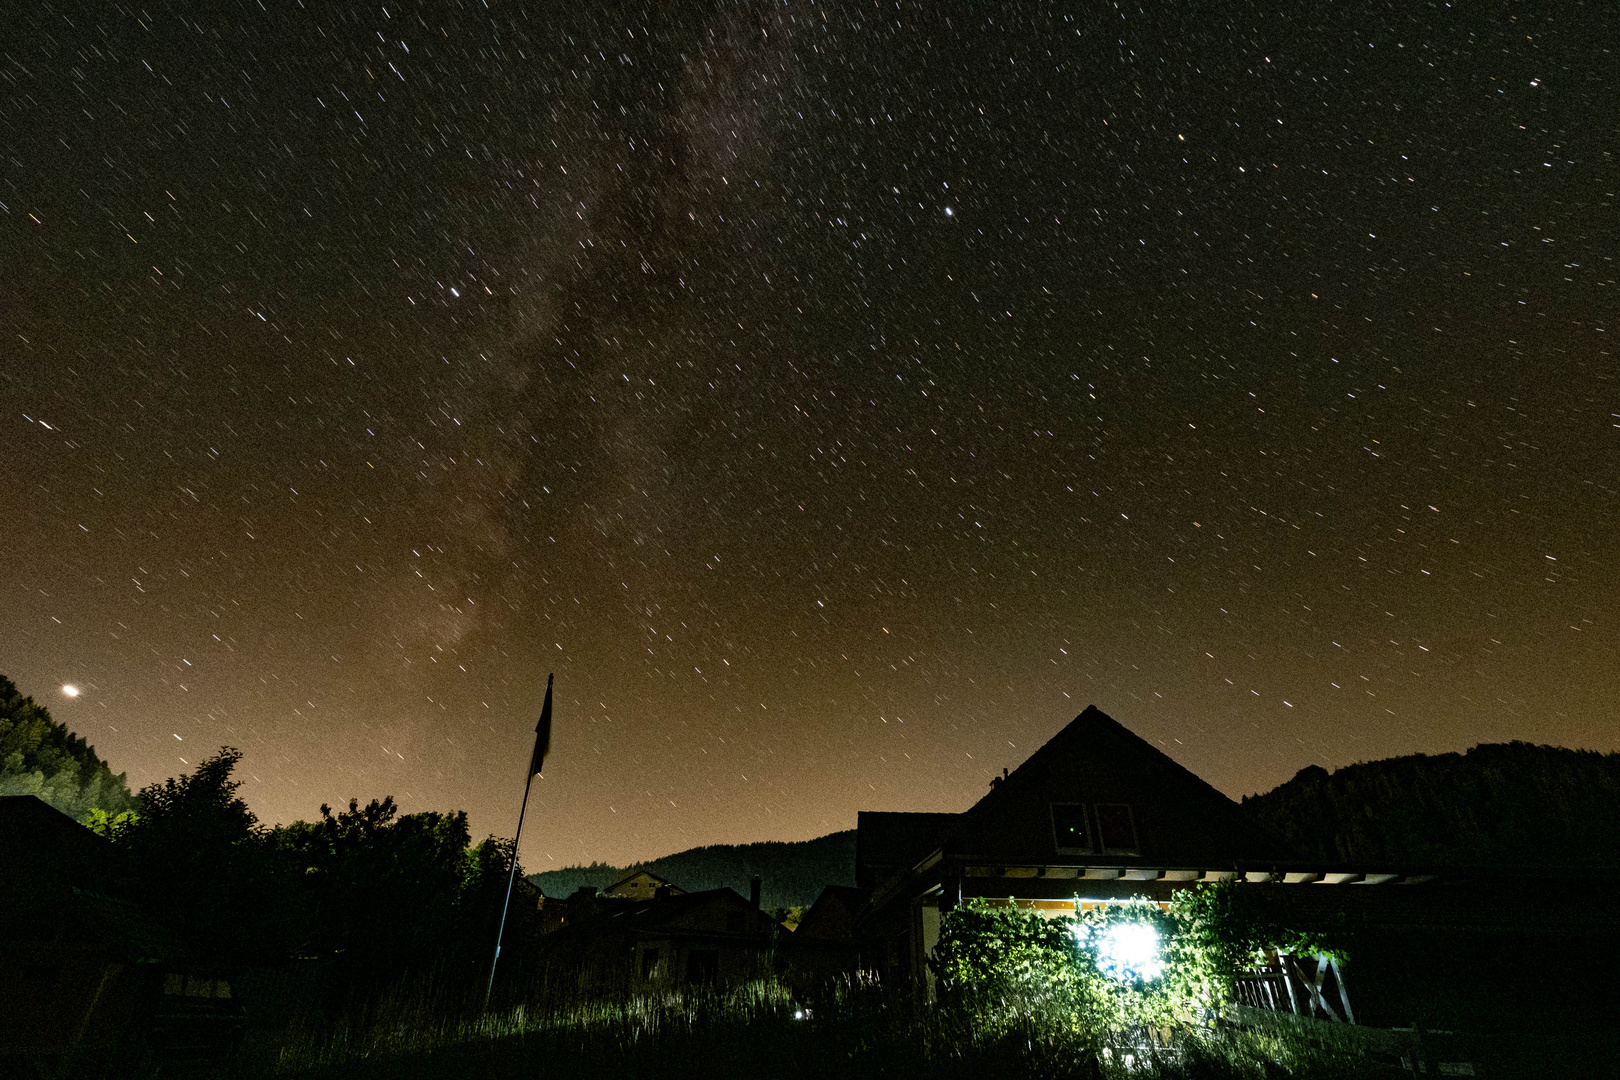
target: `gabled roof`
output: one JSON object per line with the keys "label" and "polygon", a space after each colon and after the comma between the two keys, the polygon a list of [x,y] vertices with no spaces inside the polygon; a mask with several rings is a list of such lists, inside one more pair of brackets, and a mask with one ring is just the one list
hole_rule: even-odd
{"label": "gabled roof", "polygon": [[679,892],[685,892],[681,888],[662,876],[645,869],[638,869],[631,872],[607,887],[606,893],[611,894],[620,887],[640,877],[649,878],[659,886],[667,886]]}
{"label": "gabled roof", "polygon": [[0,796],[0,864],[6,867],[6,878],[15,886],[49,884],[55,886],[100,887],[111,873],[114,856],[112,844],[50,805],[32,795]]}
{"label": "gabled roof", "polygon": [[[1003,864],[1093,864],[1219,867],[1293,857],[1286,845],[1255,823],[1239,805],[1092,705],[956,820],[938,842],[945,856]],[[1135,833],[1134,854],[1108,853],[1097,842],[1096,806],[1129,806]],[[1092,853],[1080,855],[1059,850],[1053,824],[1053,804],[1087,806]]]}
{"label": "gabled roof", "polygon": [[846,942],[854,937],[858,917],[867,902],[869,890],[845,886],[831,885],[826,887],[800,921],[794,935],[794,941],[810,940]]}
{"label": "gabled roof", "polygon": [[104,950],[128,962],[143,963],[172,957],[182,952],[178,941],[137,904],[121,897],[117,853],[111,843],[36,796],[0,796],[0,922],[17,941],[71,941],[75,946]]}

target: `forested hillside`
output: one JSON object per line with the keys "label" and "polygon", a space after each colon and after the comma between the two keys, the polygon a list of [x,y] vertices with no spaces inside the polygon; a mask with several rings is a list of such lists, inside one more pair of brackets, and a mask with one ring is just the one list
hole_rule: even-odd
{"label": "forested hillside", "polygon": [[76,819],[97,807],[115,814],[136,805],[122,774],[114,775],[85,740],[52,720],[48,710],[23,695],[9,678],[0,675],[0,795],[34,795]]}
{"label": "forested hillside", "polygon": [[1333,772],[1311,765],[1271,792],[1246,798],[1243,804],[1267,826],[1310,857],[1350,863],[1389,862],[1412,865],[1620,865],[1620,755],[1516,743],[1479,745],[1462,754],[1416,755],[1351,765]]}
{"label": "forested hillside", "polygon": [[600,863],[535,874],[529,878],[550,897],[566,897],[583,885],[603,889],[635,870],[646,869],[691,892],[729,886],[746,898],[753,875],[762,878],[762,906],[771,909],[810,905],[826,884],[854,885],[855,831],[849,830],[802,842],[766,842],[742,845],[715,845],[696,848],[623,869]]}

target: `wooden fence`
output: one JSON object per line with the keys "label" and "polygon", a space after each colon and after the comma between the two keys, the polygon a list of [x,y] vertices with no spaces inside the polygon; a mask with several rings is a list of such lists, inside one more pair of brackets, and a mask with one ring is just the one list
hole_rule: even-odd
{"label": "wooden fence", "polygon": [[1286,953],[1274,953],[1267,957],[1267,963],[1240,976],[1235,981],[1236,1003],[1250,1007],[1351,1024],[1355,1022],[1342,968],[1337,960],[1325,955],[1297,956]]}

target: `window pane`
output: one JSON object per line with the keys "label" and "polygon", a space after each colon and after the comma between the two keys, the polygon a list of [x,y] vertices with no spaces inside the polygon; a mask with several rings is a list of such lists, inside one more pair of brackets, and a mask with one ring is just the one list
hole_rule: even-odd
{"label": "window pane", "polygon": [[1059,850],[1090,852],[1091,846],[1089,838],[1084,804],[1051,804],[1051,812],[1056,846]]}
{"label": "window pane", "polygon": [[1096,808],[1102,849],[1106,852],[1137,853],[1137,842],[1131,808],[1125,804],[1098,804]]}

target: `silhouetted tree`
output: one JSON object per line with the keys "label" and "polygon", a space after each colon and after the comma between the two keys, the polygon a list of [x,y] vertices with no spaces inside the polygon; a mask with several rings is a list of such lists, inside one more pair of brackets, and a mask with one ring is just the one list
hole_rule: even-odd
{"label": "silhouetted tree", "polygon": [[240,783],[229,778],[242,752],[225,746],[186,775],[150,785],[139,792],[137,817],[117,837],[137,893],[151,914],[168,926],[187,949],[216,963],[275,957],[283,948],[281,897],[285,891],[268,857],[267,834],[237,792]]}
{"label": "silhouetted tree", "polygon": [[275,831],[273,838],[278,854],[293,869],[304,919],[300,953],[339,959],[355,972],[384,976],[426,966],[475,964],[492,945],[511,856],[511,841],[492,838],[471,846],[466,813],[424,812],[400,816],[392,796],[363,805],[352,799],[347,810],[335,813],[323,804],[319,822],[296,822]]}

